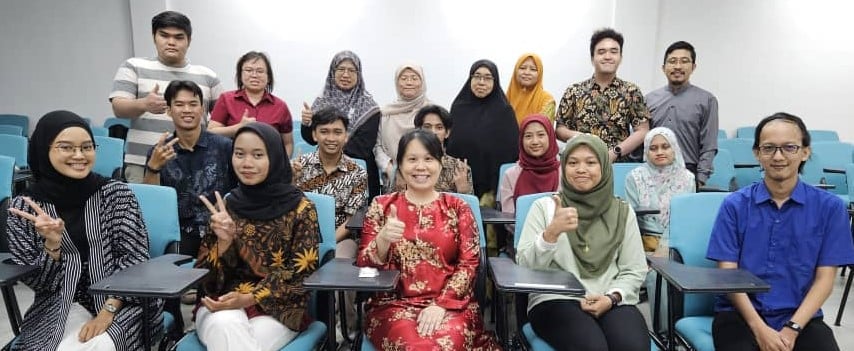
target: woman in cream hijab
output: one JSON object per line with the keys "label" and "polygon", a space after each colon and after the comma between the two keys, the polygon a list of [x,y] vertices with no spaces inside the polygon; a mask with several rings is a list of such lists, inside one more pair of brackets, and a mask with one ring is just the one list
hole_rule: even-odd
{"label": "woman in cream hijab", "polygon": [[398,152],[397,147],[401,136],[414,128],[414,117],[420,108],[429,104],[429,100],[426,96],[426,87],[422,66],[412,63],[407,63],[397,68],[395,72],[395,85],[398,97],[395,102],[385,106],[381,110],[382,114],[379,125],[376,144],[374,148],[375,161],[387,185],[389,180],[394,179],[392,173],[395,167],[394,162]]}

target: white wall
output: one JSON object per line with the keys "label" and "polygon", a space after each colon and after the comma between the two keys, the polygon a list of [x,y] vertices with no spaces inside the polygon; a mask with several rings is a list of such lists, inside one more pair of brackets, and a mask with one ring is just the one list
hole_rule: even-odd
{"label": "white wall", "polygon": [[24,114],[30,116],[32,130],[38,118],[48,112],[58,109],[67,109],[86,117],[91,117],[99,126],[104,118],[113,114],[107,98],[112,86],[112,79],[119,64],[132,54],[129,5],[127,1],[98,0],[63,1],[39,0],[3,1],[0,5],[0,99],[0,113]]}

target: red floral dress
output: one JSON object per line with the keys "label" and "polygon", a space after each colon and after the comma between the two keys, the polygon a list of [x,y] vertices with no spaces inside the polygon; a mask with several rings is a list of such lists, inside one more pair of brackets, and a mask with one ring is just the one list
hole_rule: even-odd
{"label": "red floral dress", "polygon": [[[375,198],[366,214],[358,259],[359,266],[372,266],[381,269],[396,269],[402,273],[396,291],[378,294],[368,302],[366,334],[375,347],[385,350],[501,350],[494,340],[491,334],[484,331],[478,305],[473,296],[474,284],[480,257],[479,239],[476,225],[470,209],[464,201],[452,195],[443,193],[434,201],[425,205],[416,205],[406,200],[403,191]],[[398,219],[406,224],[403,240],[390,245],[387,262],[380,261],[377,256],[375,238],[384,224],[391,205],[395,205]],[[431,335],[423,337],[417,333],[417,318],[423,309],[434,304],[443,307],[446,312],[440,328]]]}

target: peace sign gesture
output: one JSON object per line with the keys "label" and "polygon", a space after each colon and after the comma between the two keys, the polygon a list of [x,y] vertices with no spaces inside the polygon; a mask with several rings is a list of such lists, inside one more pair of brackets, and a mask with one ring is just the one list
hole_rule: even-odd
{"label": "peace sign gesture", "polygon": [[212,214],[210,222],[210,226],[213,231],[221,242],[225,244],[230,244],[235,236],[236,230],[236,226],[226,209],[225,202],[217,190],[215,194],[217,201],[215,206],[202,195],[199,196],[200,199]]}
{"label": "peace sign gesture", "polygon": [[42,236],[51,246],[58,246],[57,243],[61,243],[61,239],[64,228],[64,222],[61,218],[54,219],[49,215],[37,204],[28,197],[25,196],[21,198],[37,213],[35,215],[22,211],[16,208],[9,208],[10,212],[16,215],[32,222],[38,234]]}

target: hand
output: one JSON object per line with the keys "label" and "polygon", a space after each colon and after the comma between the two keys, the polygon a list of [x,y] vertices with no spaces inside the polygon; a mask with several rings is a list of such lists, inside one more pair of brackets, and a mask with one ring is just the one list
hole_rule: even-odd
{"label": "hand", "polygon": [[239,123],[240,126],[243,126],[256,121],[256,118],[248,116],[248,109],[245,109],[241,118],[241,120]]}
{"label": "hand", "polygon": [[234,238],[236,233],[236,226],[226,209],[225,202],[217,190],[215,194],[217,200],[215,208],[203,195],[198,196],[200,199],[208,209],[212,213],[210,223],[211,230],[217,235],[218,239],[230,244]]}
{"label": "hand", "polygon": [[610,161],[613,163],[618,157],[614,151],[613,150],[609,150],[608,152]]}
{"label": "hand", "polygon": [[391,181],[395,179],[394,174],[394,167],[392,163],[389,163],[385,168],[384,173],[385,171],[386,183],[386,184],[390,184]]}
{"label": "hand", "polygon": [[153,114],[161,114],[165,113],[167,105],[165,100],[162,95],[159,94],[159,84],[155,84],[154,88],[150,91],[148,95],[144,98],[145,108],[146,111]]}
{"label": "hand", "polygon": [[174,149],[174,145],[180,140],[176,137],[174,138],[167,143],[166,140],[170,134],[169,132],[165,132],[160,138],[158,142],[154,147],[152,151],[151,156],[148,161],[148,167],[157,170],[161,170],[167,162],[173,159],[177,156]]}
{"label": "hand", "polygon": [[253,305],[256,303],[253,295],[249,294],[239,293],[233,291],[221,296],[216,300],[206,296],[201,300],[202,304],[209,310],[212,312],[231,309],[242,309]]}
{"label": "hand", "polygon": [[64,221],[60,218],[55,219],[42,210],[42,208],[28,197],[25,196],[21,198],[35,211],[37,215],[33,215],[15,208],[9,208],[10,212],[16,215],[32,222],[38,234],[42,236],[45,240],[46,248],[50,249],[59,248],[61,244],[61,239],[64,228]]}
{"label": "hand", "polygon": [[383,240],[388,243],[394,243],[401,240],[403,237],[403,233],[405,229],[405,224],[397,218],[397,211],[395,205],[390,205],[390,211],[385,224],[381,229],[377,237],[379,239]]}
{"label": "hand", "polygon": [[467,160],[463,158],[462,162],[458,162],[455,170],[454,177],[454,182],[458,191],[462,187],[467,189],[468,185],[468,175],[469,167],[467,164]]}
{"label": "hand", "polygon": [[780,336],[783,341],[787,351],[792,351],[794,348],[796,340],[799,335],[799,333],[788,327],[784,327],[780,332]]}
{"label": "hand", "polygon": [[306,126],[310,126],[311,124],[312,117],[313,113],[310,106],[305,101],[303,104],[303,108],[301,112],[301,121],[302,125]]}
{"label": "hand", "polygon": [[417,318],[417,331],[420,336],[430,336],[439,329],[443,321],[446,310],[438,305],[431,305],[420,312]]}
{"label": "hand", "polygon": [[560,198],[558,195],[552,195],[552,198],[555,204],[555,210],[552,221],[548,225],[544,234],[544,239],[549,242],[555,242],[558,236],[562,233],[574,231],[578,228],[578,217],[577,210],[573,207],[564,207]]}
{"label": "hand", "polygon": [[113,323],[113,314],[111,313],[102,311],[94,318],[85,323],[81,328],[78,337],[78,342],[84,343],[105,332],[108,327]]}
{"label": "hand", "polygon": [[753,330],[756,341],[761,351],[785,351],[789,350],[786,346],[785,342],[782,338],[781,333],[771,328],[767,325],[762,325],[757,330]]}
{"label": "hand", "polygon": [[596,294],[598,295],[591,295],[585,296],[584,300],[580,301],[580,306],[582,310],[590,314],[596,318],[598,318],[611,309],[612,305],[612,302],[610,298],[606,296]]}

